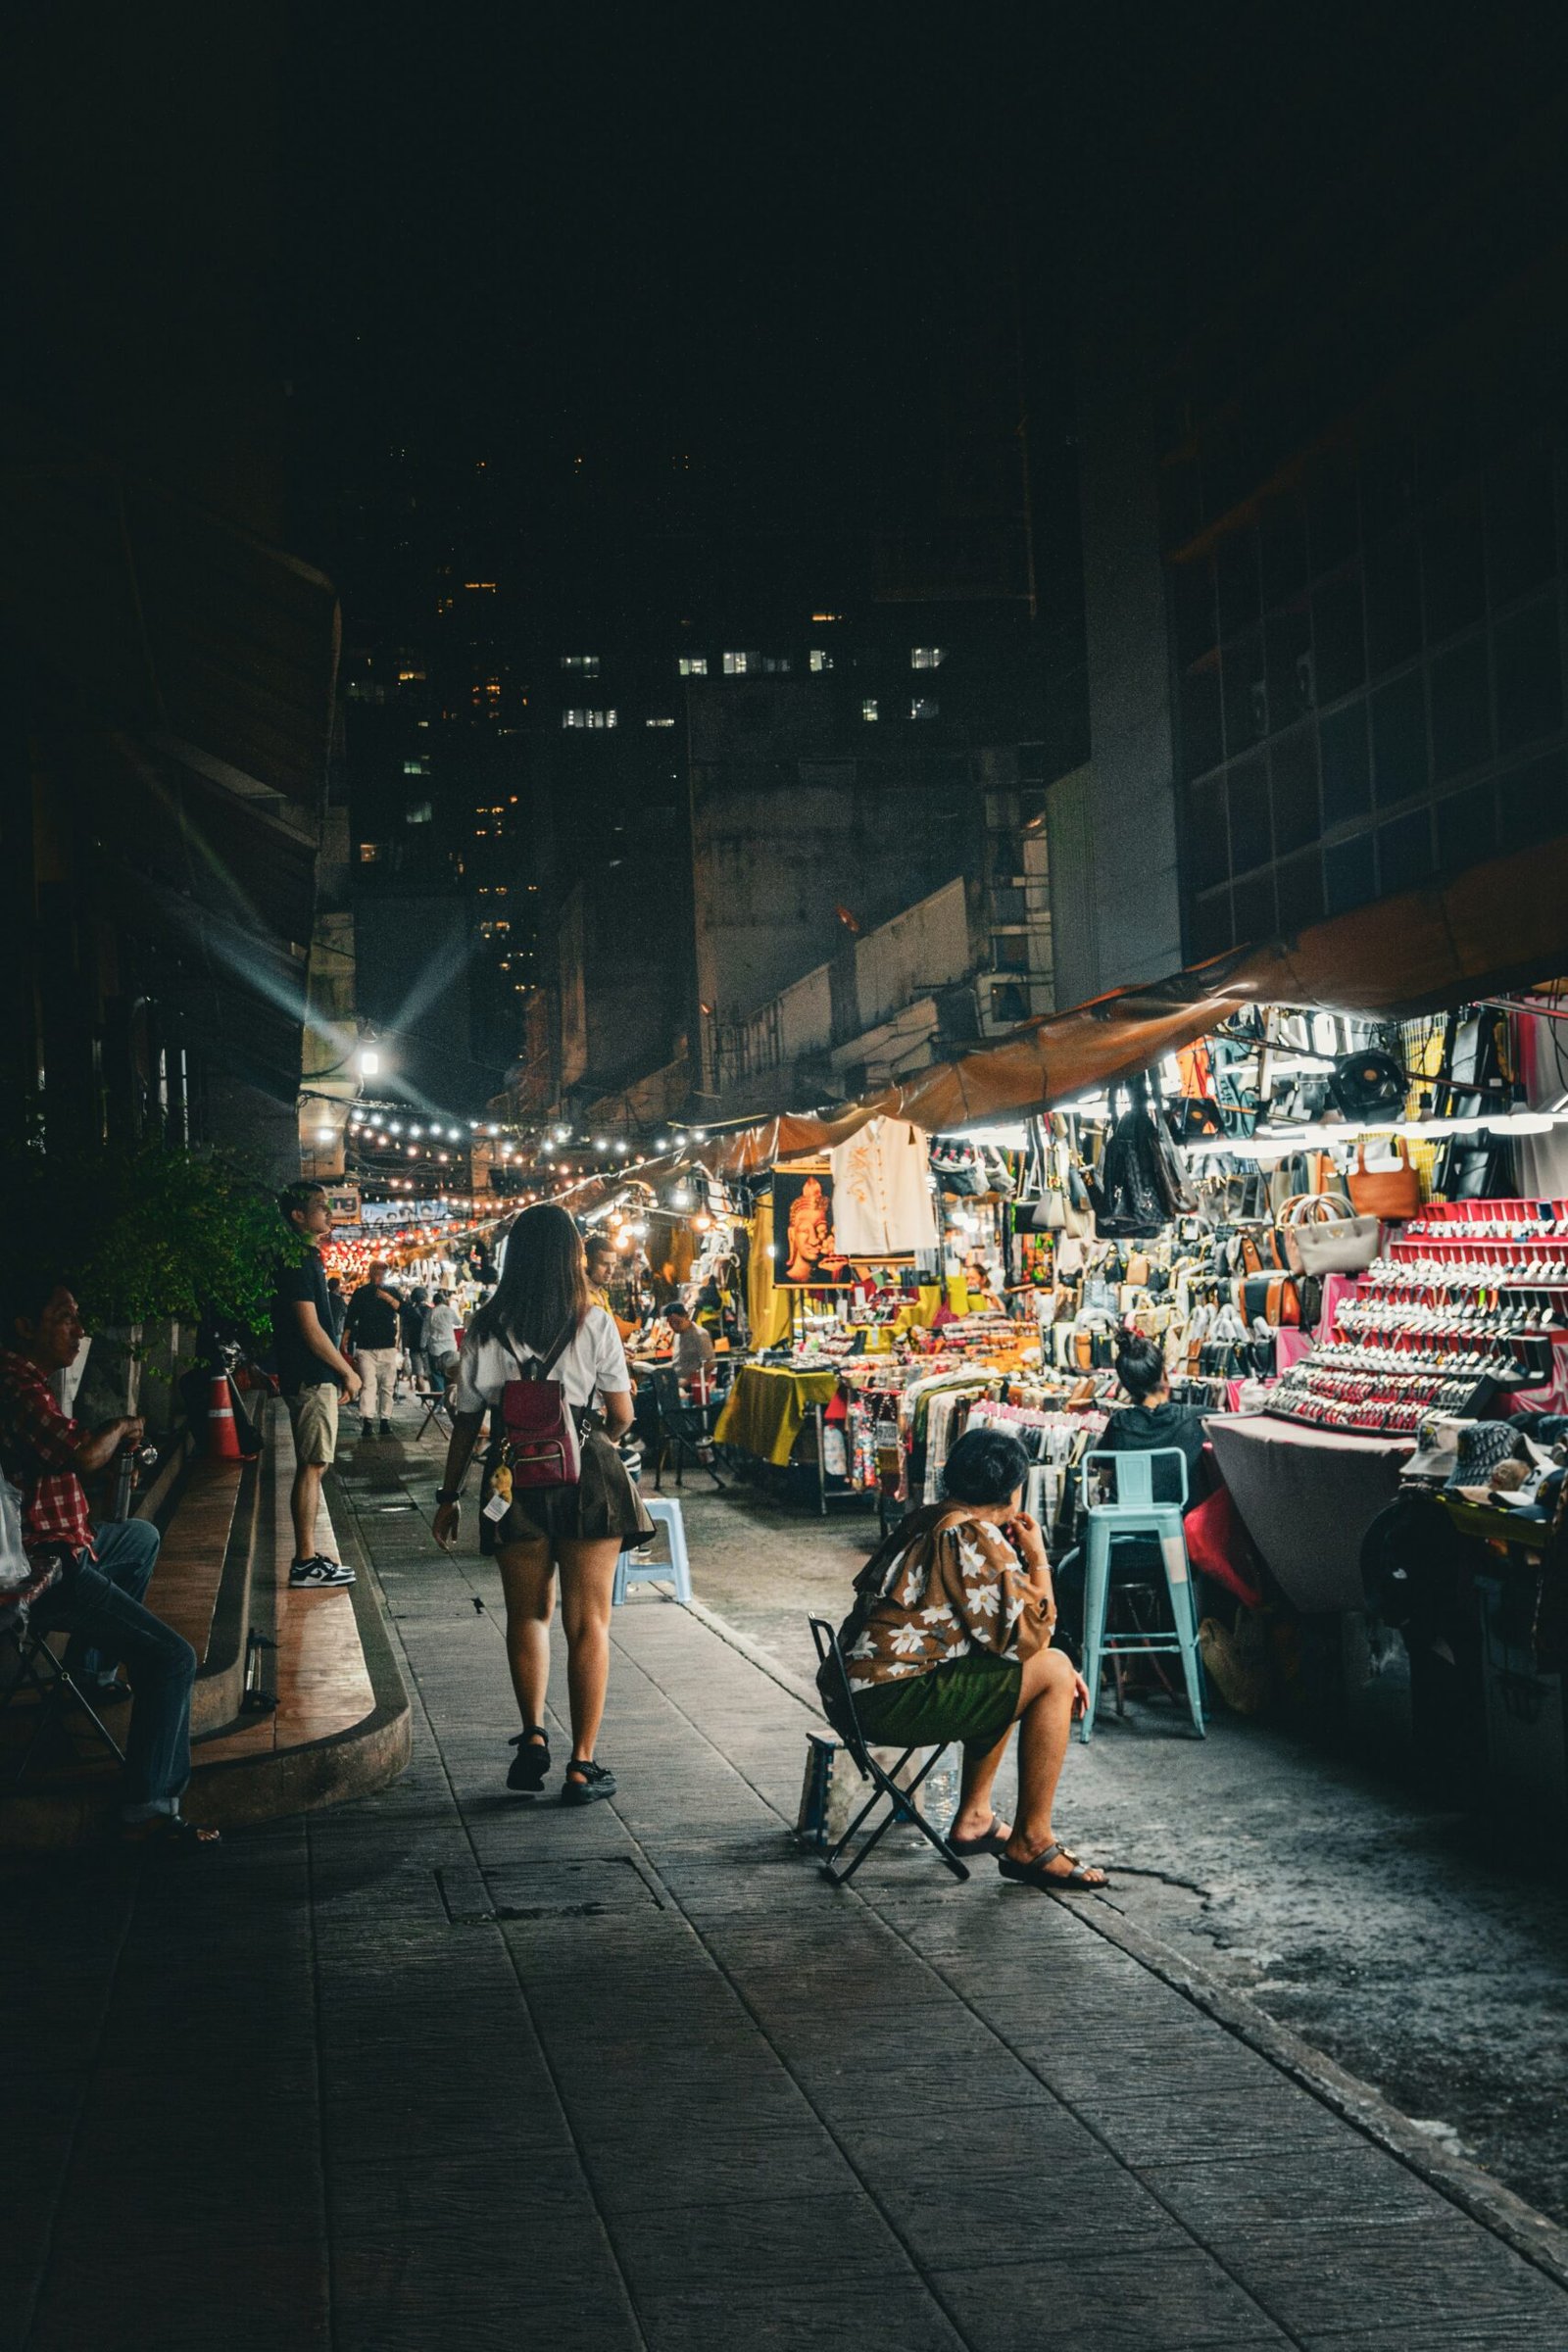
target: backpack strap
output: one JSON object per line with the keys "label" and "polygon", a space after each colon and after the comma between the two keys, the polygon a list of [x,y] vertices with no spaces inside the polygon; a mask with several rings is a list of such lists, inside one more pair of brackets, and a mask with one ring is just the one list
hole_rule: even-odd
{"label": "backpack strap", "polygon": [[541,1381],[549,1378],[557,1362],[575,1333],[577,1326],[574,1318],[569,1318],[547,1353],[543,1355],[534,1354],[526,1366],[521,1361],[512,1341],[506,1343],[508,1351],[512,1356],[521,1378],[528,1381]]}

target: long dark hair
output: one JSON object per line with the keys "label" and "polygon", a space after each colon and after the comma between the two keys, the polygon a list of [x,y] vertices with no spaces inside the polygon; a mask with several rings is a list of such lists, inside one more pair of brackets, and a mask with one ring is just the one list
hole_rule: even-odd
{"label": "long dark hair", "polygon": [[522,1344],[545,1354],[567,1328],[578,1329],[592,1306],[582,1241],[571,1215],[554,1203],[540,1203],[521,1211],[510,1229],[500,1280],[492,1297],[471,1316],[470,1327],[478,1337]]}

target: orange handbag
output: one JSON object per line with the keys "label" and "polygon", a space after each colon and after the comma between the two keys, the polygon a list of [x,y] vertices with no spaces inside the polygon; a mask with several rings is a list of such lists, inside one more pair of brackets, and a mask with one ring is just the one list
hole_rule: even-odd
{"label": "orange handbag", "polygon": [[1395,1138],[1396,1160],[1393,1166],[1369,1169],[1367,1165],[1365,1141],[1359,1145],[1355,1166],[1348,1172],[1348,1190],[1352,1204],[1359,1215],[1374,1216],[1385,1222],[1400,1222],[1417,1216],[1422,1204],[1419,1176],[1409,1157],[1404,1137]]}
{"label": "orange handbag", "polygon": [[1287,1276],[1268,1283],[1264,1319],[1273,1327],[1298,1327],[1300,1322],[1299,1298],[1295,1279]]}

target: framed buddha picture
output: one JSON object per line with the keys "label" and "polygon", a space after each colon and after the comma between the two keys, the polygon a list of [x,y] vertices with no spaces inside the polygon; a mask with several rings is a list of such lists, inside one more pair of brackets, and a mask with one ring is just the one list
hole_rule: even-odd
{"label": "framed buddha picture", "polygon": [[773,1177],[773,1226],[776,1253],[775,1287],[808,1289],[847,1288],[855,1281],[855,1272],[838,1251],[833,1228],[833,1178],[827,1168],[817,1169],[780,1168]]}

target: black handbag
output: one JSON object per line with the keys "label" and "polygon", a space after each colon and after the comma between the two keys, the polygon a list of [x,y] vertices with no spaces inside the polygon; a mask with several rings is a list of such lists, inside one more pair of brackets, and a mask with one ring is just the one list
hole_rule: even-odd
{"label": "black handbag", "polygon": [[1328,1082],[1333,1101],[1348,1121],[1357,1121],[1400,1113],[1410,1085],[1404,1068],[1395,1056],[1381,1049],[1369,1048],[1338,1056]]}
{"label": "black handbag", "polygon": [[1110,1098],[1114,1124],[1102,1160],[1099,1183],[1104,1206],[1096,1213],[1101,1236],[1137,1239],[1153,1237],[1161,1230],[1169,1215],[1161,1180],[1158,1132],[1148,1108],[1147,1091],[1135,1081],[1129,1107],[1116,1116],[1115,1107],[1121,1089],[1113,1084]]}

